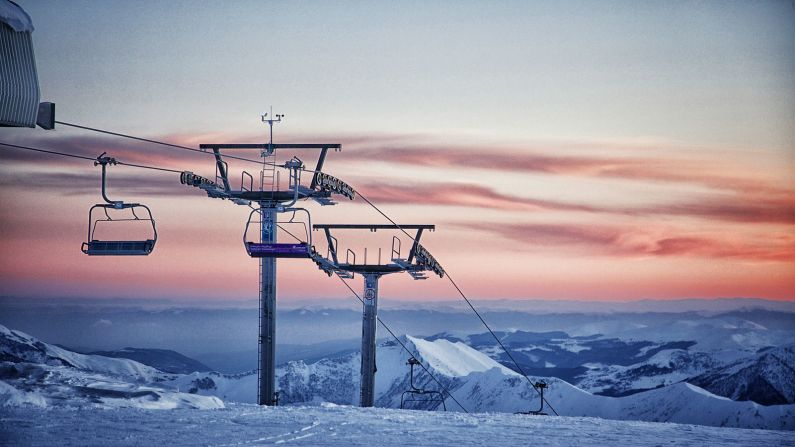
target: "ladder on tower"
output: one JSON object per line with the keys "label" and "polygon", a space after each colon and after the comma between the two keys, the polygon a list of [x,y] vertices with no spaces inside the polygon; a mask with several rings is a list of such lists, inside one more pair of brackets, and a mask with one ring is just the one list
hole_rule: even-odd
{"label": "ladder on tower", "polygon": [[263,166],[260,175],[260,190],[273,192],[279,189],[279,173],[276,169],[275,156],[272,152],[269,154],[263,154]]}

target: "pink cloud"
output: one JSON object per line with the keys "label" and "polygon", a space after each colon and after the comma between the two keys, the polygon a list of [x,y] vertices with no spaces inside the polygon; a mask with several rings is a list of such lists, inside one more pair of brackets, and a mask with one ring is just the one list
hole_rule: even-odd
{"label": "pink cloud", "polygon": [[665,216],[692,217],[718,221],[750,223],[778,223],[791,224],[795,223],[795,197],[747,197],[719,196],[706,194],[702,198],[680,203],[662,205],[629,207],[588,205],[558,201],[519,197],[500,193],[486,187],[471,184],[453,183],[418,183],[398,185],[371,182],[357,185],[358,189],[372,201],[381,203],[418,204],[452,206],[464,206],[490,209],[524,211],[569,211],[634,216]]}
{"label": "pink cloud", "polygon": [[[771,183],[748,171],[742,166],[736,166],[715,159],[697,160],[674,158],[658,158],[654,159],[632,156],[613,157],[603,156],[561,156],[538,153],[538,149],[528,150],[519,150],[513,147],[499,147],[489,146],[477,149],[428,144],[424,146],[408,143],[404,146],[390,145],[382,146],[375,140],[372,147],[346,151],[341,157],[353,161],[378,161],[423,166],[457,169],[464,168],[577,176],[674,183],[698,184],[713,188],[740,192],[791,195],[795,190]],[[730,176],[725,172],[737,172]]]}
{"label": "pink cloud", "polygon": [[657,257],[682,256],[788,262],[795,260],[795,238],[768,241],[763,244],[756,244],[718,237],[706,237],[698,235],[676,234],[658,235],[659,231],[649,231],[643,228],[594,225],[566,224],[499,224],[491,225],[475,223],[457,223],[457,227],[485,232],[515,241],[527,246],[540,246],[576,249],[586,253],[604,256],[633,257],[653,256]]}

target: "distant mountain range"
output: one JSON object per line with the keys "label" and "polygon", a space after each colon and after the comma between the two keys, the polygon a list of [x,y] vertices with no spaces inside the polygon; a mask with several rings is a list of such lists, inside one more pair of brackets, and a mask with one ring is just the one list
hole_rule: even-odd
{"label": "distant mountain range", "polygon": [[161,371],[169,373],[187,374],[195,371],[204,372],[210,371],[213,369],[198,361],[183,355],[173,350],[136,348],[127,347],[120,350],[108,351],[97,351],[91,352],[88,354],[117,358],[124,358],[134,360],[140,363],[151,366]]}
{"label": "distant mountain range", "polygon": [[[179,374],[166,373],[133,360],[75,353],[40,341],[26,334],[0,326],[0,405],[136,407],[141,408],[220,408],[226,402],[253,402],[256,396],[256,371],[233,375],[210,372]],[[692,384],[681,382],[619,398],[591,394],[560,379],[547,377],[547,412],[557,411],[561,415],[739,427],[795,430],[795,404],[764,406],[748,401],[736,401],[718,396]],[[407,336],[402,339],[410,350],[468,411],[511,412],[533,410],[540,408],[538,394],[520,375],[463,342],[439,337],[431,340]],[[277,372],[282,404],[325,402],[349,405],[358,402],[359,353],[349,353],[312,362],[292,361],[280,366]],[[381,342],[378,348],[378,372],[376,376],[376,406],[399,408],[401,394],[409,388],[408,354],[394,342]],[[791,366],[792,349],[788,348],[759,354],[758,358],[725,371],[738,373],[756,364],[780,379],[777,384],[785,384],[789,369],[781,369],[783,364]],[[644,355],[656,351],[644,360],[660,366],[671,360],[676,350],[645,346]],[[443,391],[425,372],[416,371],[416,385],[425,389]],[[438,402],[414,402],[411,408],[440,410]],[[462,411],[452,398],[446,398],[447,410]],[[782,363],[771,362],[785,354],[789,357]],[[522,334],[516,338],[528,342],[532,335]],[[790,393],[789,388],[779,388],[781,394]]]}
{"label": "distant mountain range", "polygon": [[[696,386],[682,382],[620,398],[594,395],[557,378],[542,378],[550,385],[545,396],[560,415],[599,417],[603,418],[687,423],[707,425],[758,428],[795,429],[795,405],[762,406],[752,402],[736,402],[710,393]],[[539,396],[521,376],[462,342],[438,338],[432,341],[406,336],[403,341],[437,378],[468,411],[516,412],[540,409]],[[280,393],[280,401],[284,404],[322,401],[355,406],[358,402],[359,354],[353,353],[309,363],[295,361],[282,365],[277,371]],[[385,342],[378,345],[376,384],[376,406],[396,408],[400,406],[400,397],[409,387],[407,355],[395,342]],[[197,373],[179,377],[170,384],[202,394],[218,396],[225,400],[254,402],[256,386],[256,372],[246,374],[228,375],[213,373]],[[426,373],[416,370],[416,384],[425,389],[443,391]],[[412,403],[412,408],[440,410],[439,402]],[[449,398],[445,402],[449,411],[461,411],[453,399]]]}
{"label": "distant mountain range", "polygon": [[[597,336],[625,340],[645,340],[657,343],[686,340],[696,341],[701,351],[746,349],[743,357],[767,346],[780,346],[795,340],[795,304],[758,300],[689,300],[685,302],[649,301],[638,304],[537,301],[483,301],[482,315],[495,331],[562,332],[572,336]],[[152,309],[129,303],[123,305],[85,300],[78,305],[58,300],[17,300],[0,298],[0,324],[30,333],[66,346],[79,348],[81,352],[117,350],[126,346],[176,350],[215,369],[223,369],[229,372],[242,372],[252,367],[243,353],[257,351],[257,308],[215,307],[210,308],[177,303]],[[329,309],[316,306],[291,310],[287,301],[278,307],[276,343],[288,347],[276,350],[279,356],[304,346],[358,339],[361,334],[361,309]],[[441,333],[462,337],[485,330],[478,319],[455,302],[426,307],[420,303],[392,302],[397,304],[390,309],[386,300],[379,313],[380,317],[396,331],[426,337]],[[284,362],[296,358],[280,357]]]}
{"label": "distant mountain range", "polygon": [[687,380],[688,382],[703,388],[715,394],[739,401],[750,400],[765,405],[795,404],[795,344],[781,347],[763,349],[756,355],[707,372]]}

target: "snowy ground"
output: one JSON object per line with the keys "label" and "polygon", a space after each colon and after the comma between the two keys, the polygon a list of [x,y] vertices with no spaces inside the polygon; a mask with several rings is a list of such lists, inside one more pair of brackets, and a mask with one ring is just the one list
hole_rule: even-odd
{"label": "snowy ground", "polygon": [[210,445],[216,446],[285,444],[290,445],[357,446],[409,446],[426,445],[483,446],[515,446],[600,445],[619,446],[734,445],[795,446],[795,434],[791,432],[710,427],[664,423],[654,423],[574,417],[546,417],[491,413],[471,414],[426,412],[375,408],[366,409],[328,404],[306,407],[260,407],[249,404],[231,404],[226,409],[212,410],[175,409],[167,410],[64,408],[37,409],[29,407],[0,408],[0,445]]}

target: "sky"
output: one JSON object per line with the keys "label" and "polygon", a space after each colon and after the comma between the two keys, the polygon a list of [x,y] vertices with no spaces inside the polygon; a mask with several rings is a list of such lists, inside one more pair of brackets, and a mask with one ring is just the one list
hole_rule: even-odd
{"label": "sky", "polygon": [[[434,223],[438,228],[422,241],[467,294],[473,298],[619,300],[738,297],[795,300],[795,46],[795,7],[791,1],[749,2],[273,2],[19,1],[36,26],[33,35],[42,99],[55,102],[58,120],[192,146],[202,143],[266,143],[268,130],[259,117],[270,108],[287,116],[275,129],[275,142],[341,142],[343,151],[329,155],[325,171],[346,181],[400,223]],[[0,295],[42,297],[151,298],[222,302],[257,298],[257,262],[247,257],[241,243],[248,210],[179,184],[177,174],[111,167],[110,197],[148,204],[156,217],[159,240],[152,256],[131,258],[86,257],[78,248],[86,238],[88,208],[99,201],[99,170],[86,161],[0,150]],[[59,126],[55,129],[1,129],[0,141],[96,157],[104,150],[121,160],[214,176],[211,157]],[[347,297],[348,289],[306,260],[280,260],[278,294],[280,300]],[[381,279],[381,296],[388,300],[456,299],[456,292],[446,280],[413,281],[405,274]],[[314,223],[387,223],[361,199],[331,207],[306,202]],[[338,235],[342,247],[388,254],[392,233]],[[258,166],[230,162],[234,180]],[[311,167],[316,153],[286,154],[299,156]],[[324,252],[324,242],[314,234],[316,246]]]}

